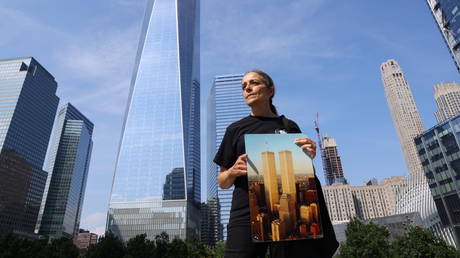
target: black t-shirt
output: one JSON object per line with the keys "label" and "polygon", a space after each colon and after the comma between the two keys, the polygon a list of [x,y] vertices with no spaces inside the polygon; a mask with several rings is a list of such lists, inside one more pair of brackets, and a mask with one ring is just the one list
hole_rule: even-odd
{"label": "black t-shirt", "polygon": [[[227,168],[227,169],[233,166],[239,156],[247,152],[245,150],[244,135],[247,134],[261,134],[280,133],[282,129],[287,133],[302,133],[296,123],[287,119],[283,116],[275,117],[266,117],[248,116],[238,121],[233,123],[229,126],[227,128],[219,149],[213,161],[220,166]],[[240,176],[236,178],[234,185],[235,187],[233,192],[232,205],[230,215],[229,226],[240,224],[249,224],[249,217],[250,215],[248,193],[248,183],[247,176]]]}
{"label": "black t-shirt", "polygon": [[[296,123],[282,116],[276,117],[268,117],[248,116],[228,126],[218,151],[213,161],[218,165],[228,169],[233,166],[239,156],[246,153],[244,139],[244,134],[260,134],[283,133],[301,133],[300,129]],[[334,253],[338,246],[327,209],[319,180],[315,178],[316,180],[320,210],[320,214],[323,228],[323,239],[314,240],[316,244],[309,241],[288,241],[281,245],[294,251],[309,248],[314,245],[321,250],[325,257],[331,257]],[[247,176],[240,176],[235,179],[229,223],[228,227],[237,226],[250,226],[250,216],[248,190],[248,181]]]}

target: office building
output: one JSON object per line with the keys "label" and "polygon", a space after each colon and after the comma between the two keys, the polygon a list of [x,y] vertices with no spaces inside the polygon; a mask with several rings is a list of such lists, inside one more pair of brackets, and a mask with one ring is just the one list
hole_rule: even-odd
{"label": "office building", "polygon": [[[162,232],[168,233],[171,238],[199,237],[199,211],[201,198],[200,183],[200,119],[199,48],[199,0],[147,0],[147,7],[135,64],[116,163],[108,213],[107,228],[124,241],[144,232],[150,240]],[[181,167],[184,172],[185,199],[163,200],[164,187],[169,173]]]}
{"label": "office building", "polygon": [[385,95],[402,150],[409,175],[420,174],[422,169],[413,141],[414,137],[415,137],[423,132],[423,125],[410,88],[406,80],[403,72],[400,66],[394,59],[391,59],[381,64],[380,68],[381,72],[381,77],[384,88]]}
{"label": "office building", "polygon": [[438,123],[441,123],[452,117],[457,116],[460,112],[460,84],[453,82],[448,83],[440,83],[434,86],[434,90],[435,88],[434,97],[437,105],[437,109],[435,112],[435,116]]}
{"label": "office building", "polygon": [[285,150],[287,151],[281,151],[278,153],[280,164],[280,169],[282,189],[282,193],[285,194],[289,194],[295,204],[296,202],[296,180],[294,172],[294,164],[292,158],[292,153],[293,152]]}
{"label": "office building", "polygon": [[77,248],[80,249],[88,249],[90,245],[97,244],[98,240],[98,235],[89,231],[80,229],[78,233],[74,239],[74,243]]}
{"label": "office building", "polygon": [[426,0],[433,17],[436,22],[446,44],[450,52],[458,71],[460,71],[460,20],[458,16],[460,15],[460,4],[458,1],[446,0]]}
{"label": "office building", "polygon": [[420,214],[424,226],[450,243],[452,243],[451,238],[452,233],[441,227],[440,218],[436,210],[435,205],[430,195],[428,187],[414,141],[414,138],[423,133],[423,126],[409,86],[399,65],[395,60],[391,59],[382,64],[380,67],[385,94],[404,156],[408,172],[407,186],[398,198],[396,205],[396,214],[416,212]]}
{"label": "office building", "polygon": [[347,184],[347,182],[344,176],[342,164],[340,156],[338,155],[337,144],[335,139],[327,136],[322,136],[322,148],[321,152],[323,161],[323,166],[326,182],[327,185],[331,185],[338,182]]}
{"label": "office building", "polygon": [[279,204],[278,180],[276,169],[274,152],[265,151],[261,153],[262,161],[262,169],[263,179],[265,190],[265,199],[267,202],[267,208],[272,212],[276,212],[276,205]]}
{"label": "office building", "polygon": [[185,199],[185,190],[184,173],[184,169],[182,168],[174,168],[172,172],[167,175],[166,174],[166,179],[164,184],[163,187],[163,200],[180,200]]}
{"label": "office building", "polygon": [[42,170],[59,99],[56,95],[57,85],[54,77],[32,57],[14,59],[0,60],[0,237],[9,233],[21,234],[28,237],[33,235],[47,176],[47,172]]}
{"label": "office building", "polygon": [[442,226],[450,228],[453,234],[457,247],[460,247],[460,147],[459,143],[460,123],[460,114],[450,119],[431,128],[415,139],[415,141],[420,159],[422,163],[428,185],[442,224]]}
{"label": "office building", "polygon": [[215,246],[216,243],[223,238],[222,233],[223,235],[223,230],[222,226],[220,222],[220,206],[217,197],[209,199],[206,203],[202,203],[201,210],[201,241],[206,244],[210,246]]}
{"label": "office building", "polygon": [[227,230],[227,226],[229,219],[232,199],[233,187],[226,189],[221,189],[217,183],[217,173],[221,170],[213,161],[215,154],[221,143],[227,127],[232,123],[240,119],[249,115],[251,111],[242,97],[241,82],[243,74],[236,74],[232,75],[215,76],[208,100],[207,136],[208,140],[207,145],[207,199],[218,197],[220,205],[220,219],[223,229],[223,236],[226,240]]}
{"label": "office building", "polygon": [[93,143],[92,136],[94,126],[92,122],[88,119],[77,109],[72,104],[68,103],[60,109],[56,123],[49,157],[47,171],[49,171],[36,228],[36,232],[42,235],[47,235],[52,238],[58,238],[62,237],[73,238],[78,232],[86,185]]}
{"label": "office building", "polygon": [[341,183],[335,183],[330,186],[323,186],[323,192],[332,223],[339,223],[343,221],[347,221],[354,217],[364,220],[393,215],[396,215],[396,203],[401,193],[407,185],[406,179],[402,176],[383,179],[380,184],[375,182],[361,186],[352,186]]}
{"label": "office building", "polygon": [[416,212],[420,214],[423,227],[428,229],[437,236],[444,239],[448,244],[455,246],[455,240],[453,234],[452,228],[443,226],[434,201],[431,195],[430,190],[425,175],[421,174],[409,177],[407,180],[407,186],[402,193],[396,204],[396,214],[402,214]]}

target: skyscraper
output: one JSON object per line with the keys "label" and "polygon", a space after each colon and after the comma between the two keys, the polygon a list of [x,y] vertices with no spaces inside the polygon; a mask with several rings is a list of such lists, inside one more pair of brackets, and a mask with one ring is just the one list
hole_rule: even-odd
{"label": "skyscraper", "polygon": [[417,151],[414,141],[414,138],[423,133],[423,126],[409,86],[398,63],[395,60],[391,59],[380,66],[385,93],[388,104],[399,139],[401,147],[408,169],[409,176],[408,178],[407,187],[403,190],[396,203],[396,214],[419,212],[421,216],[424,226],[439,236],[447,240],[449,232],[442,228],[440,219],[433,200],[429,198],[430,192]]}
{"label": "skyscraper", "polygon": [[429,186],[433,198],[443,226],[448,228],[453,234],[457,247],[460,247],[460,146],[458,143],[460,139],[459,135],[460,131],[460,114],[439,124],[428,130],[422,135],[416,138],[415,141],[417,148]]}
{"label": "skyscraper", "polygon": [[163,200],[178,200],[185,199],[185,194],[184,173],[184,169],[182,168],[174,168],[172,172],[167,175],[166,174],[166,179],[163,188]]}
{"label": "skyscraper", "polygon": [[381,77],[387,102],[392,116],[394,125],[398,135],[401,147],[405,160],[409,175],[420,174],[422,169],[413,140],[415,137],[423,132],[423,125],[411,91],[402,71],[398,63],[395,60],[391,59],[381,64],[380,68],[381,72]]}
{"label": "skyscraper", "polygon": [[275,205],[279,203],[278,180],[276,172],[275,157],[273,152],[266,151],[261,153],[262,161],[262,170],[263,178],[265,189],[265,198],[267,202],[267,206],[270,211],[275,212],[276,210]]}
{"label": "skyscraper", "polygon": [[296,203],[296,192],[297,194],[295,180],[294,166],[292,158],[292,153],[293,152],[285,150],[287,151],[281,151],[278,153],[280,162],[280,169],[282,188],[282,193],[285,194],[289,194],[293,202]]}
{"label": "skyscraper", "polygon": [[47,173],[42,170],[59,99],[56,95],[57,84],[53,76],[32,57],[14,59],[0,60],[0,183],[0,237],[11,232],[26,234],[33,234],[46,181]]}
{"label": "skyscraper", "polygon": [[78,232],[86,185],[93,143],[92,138],[94,124],[72,105],[69,102],[60,109],[56,123],[47,169],[49,172],[37,222],[36,229],[40,235],[48,235],[53,238],[58,238],[62,237],[73,238]]}
{"label": "skyscraper", "polygon": [[393,215],[396,215],[396,203],[400,194],[405,188],[407,184],[407,179],[403,176],[385,178],[379,185],[377,182],[371,184],[367,183],[362,186],[352,186],[345,184],[339,183],[323,187],[324,196],[332,223],[336,223],[348,220],[354,217],[365,220],[375,218]]}
{"label": "skyscraper", "polygon": [[[200,177],[200,111],[199,102],[200,98],[199,83],[199,0],[149,0],[147,7],[134,69],[113,181],[108,213],[107,228],[126,241],[138,234],[145,233],[150,240],[165,230],[171,237],[185,238],[199,235]],[[185,198],[177,200],[163,200],[163,191],[167,176],[175,168],[183,168],[184,175]]]}
{"label": "skyscraper", "polygon": [[226,240],[227,226],[229,219],[232,199],[233,187],[228,189],[222,189],[218,187],[217,180],[217,173],[221,170],[213,161],[216,152],[219,147],[225,133],[227,126],[236,121],[250,114],[250,109],[245,102],[242,96],[241,83],[243,74],[238,74],[234,75],[228,75],[216,76],[213,83],[208,100],[208,123],[207,164],[208,168],[207,183],[207,199],[218,197],[220,204],[220,219],[223,229],[223,236]]}
{"label": "skyscraper", "polygon": [[325,178],[328,186],[336,182],[345,183],[347,182],[344,176],[343,169],[340,156],[338,154],[337,146],[336,141],[333,137],[323,136],[322,139],[322,155],[324,167]]}
{"label": "skyscraper", "polygon": [[458,71],[460,71],[460,21],[459,17],[460,13],[460,4],[458,1],[448,0],[426,0],[428,5],[435,20],[454,61]]}
{"label": "skyscraper", "polygon": [[208,199],[206,203],[201,203],[201,241],[208,245],[213,246],[218,242],[216,241],[222,240],[223,229],[220,220],[220,206],[217,197]]}
{"label": "skyscraper", "polygon": [[435,89],[434,96],[438,108],[435,112],[435,116],[438,123],[441,123],[454,116],[460,113],[460,84],[453,82],[448,83],[440,83],[434,86],[434,91]]}

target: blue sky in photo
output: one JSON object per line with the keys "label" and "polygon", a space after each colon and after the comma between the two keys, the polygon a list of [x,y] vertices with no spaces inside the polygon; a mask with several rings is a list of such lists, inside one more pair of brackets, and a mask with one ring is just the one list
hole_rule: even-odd
{"label": "blue sky in photo", "polygon": [[[290,1],[270,0],[242,0],[220,1],[202,0],[201,5],[201,93],[202,184],[206,183],[206,105],[206,101],[214,76],[241,73],[254,68],[265,70],[273,77],[277,88],[274,102],[280,113],[295,121],[307,136],[316,139],[313,123],[318,111],[321,131],[336,139],[346,178],[353,185],[360,185],[371,177],[379,179],[408,174],[385,98],[379,70],[380,63],[392,58],[399,62],[409,83],[426,130],[435,125],[433,87],[436,83],[458,81],[459,74],[425,1],[370,1],[294,0]],[[81,227],[100,233],[104,231],[109,198],[124,113],[146,0],[50,1],[14,1],[0,0],[0,59],[33,56],[56,78],[61,106],[70,101],[95,124],[93,140],[94,144],[81,222]],[[314,162],[319,178],[323,182],[321,159],[315,158]],[[203,184],[203,198],[206,188]]]}
{"label": "blue sky in photo", "polygon": [[307,172],[313,173],[312,163],[311,159],[307,156],[299,146],[294,143],[295,139],[306,137],[302,134],[245,134],[245,144],[246,152],[248,155],[248,176],[260,174],[258,175],[263,175],[264,172],[262,168],[262,158],[261,153],[267,151],[274,152],[275,160],[276,172],[279,176],[281,172],[280,166],[279,155],[279,151],[290,151],[292,156],[293,165],[295,174],[304,174]]}

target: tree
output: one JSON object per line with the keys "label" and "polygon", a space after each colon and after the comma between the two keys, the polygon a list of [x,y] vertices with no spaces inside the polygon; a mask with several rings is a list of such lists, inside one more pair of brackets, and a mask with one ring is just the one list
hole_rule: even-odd
{"label": "tree", "polygon": [[87,253],[86,258],[123,258],[125,252],[125,248],[122,241],[118,238],[111,232],[107,230],[104,237],[101,237],[98,243],[90,246]]}
{"label": "tree", "polygon": [[155,245],[156,247],[155,252],[155,256],[153,257],[164,257],[168,254],[169,248],[169,235],[165,232],[163,232],[159,235],[155,236]]}
{"label": "tree", "polygon": [[366,257],[389,257],[389,250],[390,244],[388,240],[389,232],[384,226],[379,226],[371,222],[369,223],[364,223],[354,217],[349,223],[345,232],[347,240],[341,247],[339,257],[345,258]]}
{"label": "tree", "polygon": [[442,239],[437,237],[430,231],[416,226],[410,226],[410,224],[407,228],[406,233],[396,238],[393,242],[391,248],[391,257],[399,258],[412,257],[435,257],[439,258],[460,257],[460,251],[449,245]]}
{"label": "tree", "polygon": [[189,239],[188,238],[186,242],[187,250],[187,257],[194,257],[209,258],[213,257],[212,252],[211,250],[198,239],[193,237],[194,238]]}
{"label": "tree", "polygon": [[51,258],[77,258],[79,255],[79,251],[71,240],[67,238],[62,237],[62,238],[52,240],[50,244],[46,245],[46,247],[41,251],[44,253],[44,257]]}
{"label": "tree", "polygon": [[214,247],[213,250],[213,256],[216,258],[224,258],[225,244],[225,242],[223,241],[218,241]]}
{"label": "tree", "polygon": [[0,240],[0,258],[14,258],[18,257],[25,258],[45,258],[46,254],[43,252],[46,247],[46,240],[44,241],[39,240],[31,241],[22,238],[13,234],[9,234]]}
{"label": "tree", "polygon": [[137,237],[132,238],[127,242],[126,249],[126,255],[137,258],[149,258],[154,256],[155,254],[155,242],[151,241],[147,238],[146,234],[142,234],[140,235],[135,236]]}

